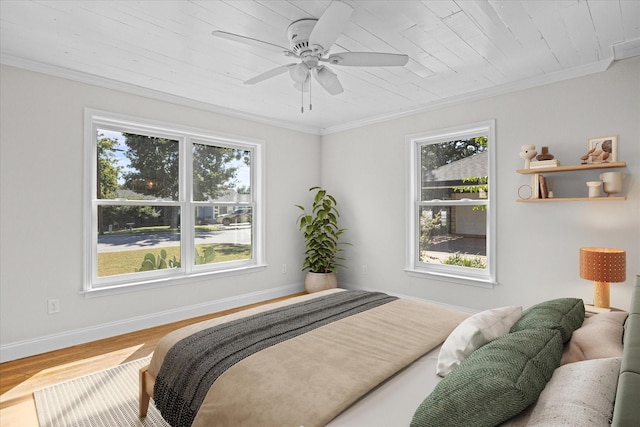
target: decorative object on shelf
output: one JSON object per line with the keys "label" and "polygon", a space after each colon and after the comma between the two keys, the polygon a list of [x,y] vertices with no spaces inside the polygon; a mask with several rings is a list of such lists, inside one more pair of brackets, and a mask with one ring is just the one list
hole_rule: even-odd
{"label": "decorative object on shelf", "polygon": [[554,198],[553,185],[553,181],[549,178],[544,178],[546,179],[547,189],[547,198]]}
{"label": "decorative object on shelf", "polygon": [[547,168],[556,167],[560,166],[560,162],[556,159],[550,159],[552,160],[547,160],[531,162],[530,164],[530,168],[532,169],[541,168]]}
{"label": "decorative object on shelf", "polygon": [[586,182],[586,183],[588,187],[588,197],[591,198],[600,197],[601,195],[601,187],[604,183],[601,181],[588,181],[590,182]]}
{"label": "decorative object on shelf", "polygon": [[537,152],[535,150],[535,145],[531,144],[526,144],[528,145],[522,145],[521,148],[520,157],[525,160],[524,167],[524,169],[528,169],[530,166],[531,159],[532,159],[536,156]]}
{"label": "decorative object on shelf", "polygon": [[603,182],[603,191],[609,196],[622,192],[622,181],[625,173],[619,172],[607,172],[600,174],[600,178]]}
{"label": "decorative object on shelf", "polygon": [[532,198],[533,194],[532,186],[524,184],[526,185],[521,185],[518,189],[518,195],[520,199],[528,199]]}
{"label": "decorative object on shelf", "polygon": [[539,197],[539,177],[538,179],[539,174],[533,174],[532,177],[531,185],[532,189],[532,199],[538,199]]}
{"label": "decorative object on shelf", "polygon": [[589,247],[584,247],[580,249],[580,277],[584,279],[595,281],[594,290],[594,306],[601,308],[610,308],[610,282],[624,282],[626,279],[626,252],[620,249]]}
{"label": "decorative object on shelf", "polygon": [[583,164],[598,163],[617,162],[617,135],[603,137],[589,138],[587,145],[587,153],[580,158]]}
{"label": "decorative object on shelf", "polygon": [[539,179],[539,198],[548,198],[548,189],[546,177],[542,175],[538,175]]}
{"label": "decorative object on shelf", "polygon": [[544,176],[540,174],[534,174],[532,180],[532,194],[531,198],[536,199],[554,198],[552,190],[551,181]]}
{"label": "decorative object on shelf", "polygon": [[532,185],[531,183],[532,189],[532,197],[533,199],[537,199],[541,198],[540,191],[540,185],[541,175],[539,174],[534,174],[532,177]]}
{"label": "decorative object on shelf", "polygon": [[536,156],[536,160],[541,161],[552,160],[556,157],[550,153],[549,154],[548,147],[544,145],[541,149],[541,154],[540,154]]}

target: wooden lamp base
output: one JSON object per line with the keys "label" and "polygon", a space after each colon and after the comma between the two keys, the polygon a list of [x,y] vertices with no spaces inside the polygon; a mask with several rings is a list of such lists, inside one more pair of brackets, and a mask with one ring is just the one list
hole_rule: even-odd
{"label": "wooden lamp base", "polygon": [[594,287],[594,306],[601,308],[610,308],[610,283],[606,282],[602,282],[596,281]]}

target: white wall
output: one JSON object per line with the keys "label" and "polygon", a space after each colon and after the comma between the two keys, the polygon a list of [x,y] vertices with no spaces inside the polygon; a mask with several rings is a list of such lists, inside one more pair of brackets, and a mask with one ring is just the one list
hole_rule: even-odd
{"label": "white wall", "polygon": [[[606,72],[478,101],[441,109],[325,136],[322,141],[322,183],[338,199],[346,232],[343,239],[353,244],[345,249],[349,269],[340,270],[339,279],[343,285],[377,289],[477,309],[514,304],[528,306],[545,299],[574,295],[592,302],[592,283],[580,278],[578,268],[579,247],[600,246],[621,248],[627,250],[627,281],[623,284],[612,284],[611,304],[615,307],[628,308],[632,285],[640,266],[640,57],[616,63]],[[487,289],[411,277],[405,273],[405,185],[406,173],[404,135],[481,121],[496,118],[497,143],[490,148],[497,150],[497,234],[497,287]],[[524,167],[519,152],[522,144],[545,145],[564,165],[577,164],[581,155],[585,154],[587,137],[619,134],[619,160],[626,162],[624,189],[627,195],[627,201],[602,203],[516,203],[518,186],[530,183],[530,175],[518,175],[515,170]],[[577,173],[553,175],[555,196],[587,196],[586,181],[598,179],[598,171],[582,171]]]}
{"label": "white wall", "polygon": [[[203,311],[265,299],[302,290],[303,273],[299,270],[302,263],[303,240],[295,224],[298,212],[294,204],[305,203],[310,197],[307,189],[320,182],[319,166],[318,159],[320,136],[308,134],[180,106],[6,66],[1,67],[0,143],[0,234],[0,347],[3,360],[92,339],[187,316]],[[191,284],[87,299],[82,295],[83,205],[83,111],[86,107],[266,140],[266,270],[259,273],[205,280]],[[61,313],[47,315],[47,301],[50,297],[60,299]],[[288,274],[281,273],[281,264],[288,264]]]}

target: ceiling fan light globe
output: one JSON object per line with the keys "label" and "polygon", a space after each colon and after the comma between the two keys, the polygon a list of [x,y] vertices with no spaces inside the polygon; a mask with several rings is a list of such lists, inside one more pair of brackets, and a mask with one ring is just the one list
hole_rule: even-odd
{"label": "ceiling fan light globe", "polygon": [[309,73],[308,69],[304,63],[301,63],[295,66],[289,68],[289,73],[292,79],[297,83],[301,83],[305,81],[308,77]]}
{"label": "ceiling fan light globe", "polygon": [[309,92],[309,87],[308,80],[303,83],[304,82],[295,82],[293,86],[296,90],[301,91],[305,93]]}
{"label": "ceiling fan light globe", "polygon": [[325,66],[321,66],[313,70],[315,77],[322,87],[327,90],[330,94],[334,95],[344,92],[343,88],[336,74],[331,70]]}

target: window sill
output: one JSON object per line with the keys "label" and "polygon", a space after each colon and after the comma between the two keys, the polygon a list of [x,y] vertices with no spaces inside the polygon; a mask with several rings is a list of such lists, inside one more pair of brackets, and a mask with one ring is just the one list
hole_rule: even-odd
{"label": "window sill", "polygon": [[226,270],[222,271],[212,271],[200,273],[195,273],[178,277],[165,278],[161,278],[137,282],[132,282],[109,285],[94,288],[86,289],[81,292],[87,298],[91,298],[154,289],[171,286],[179,285],[201,281],[264,271],[268,265],[265,264]]}
{"label": "window sill", "polygon": [[477,278],[452,274],[446,273],[428,271],[409,268],[405,268],[405,272],[411,277],[426,278],[453,283],[455,284],[492,289],[497,283],[497,282],[488,278]]}

